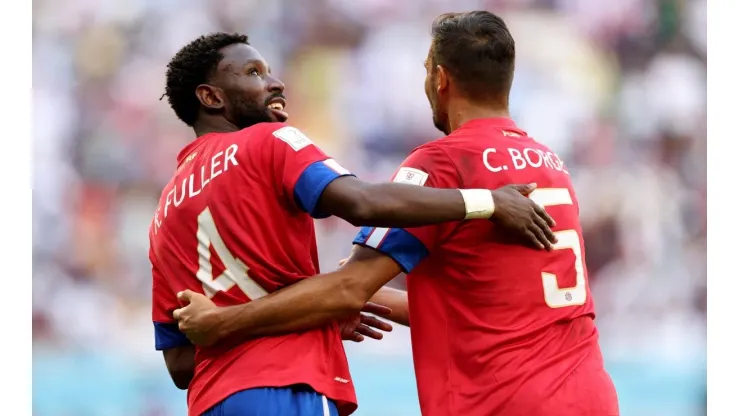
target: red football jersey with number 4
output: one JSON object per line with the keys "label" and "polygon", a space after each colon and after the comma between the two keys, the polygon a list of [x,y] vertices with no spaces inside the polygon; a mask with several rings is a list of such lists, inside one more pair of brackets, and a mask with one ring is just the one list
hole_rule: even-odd
{"label": "red football jersey with number 4", "polygon": [[[315,208],[321,193],[332,180],[350,173],[327,156],[297,129],[281,123],[264,123],[233,133],[213,133],[202,136],[184,148],[178,157],[178,168],[163,192],[150,231],[150,258],[153,268],[153,317],[157,350],[163,350],[189,344],[172,319],[172,311],[179,307],[175,294],[185,289],[207,294],[218,306],[242,304],[319,272],[313,217],[325,217]],[[324,328],[281,336],[259,338],[240,344],[196,349],[196,372],[188,390],[189,415],[199,415],[234,392],[254,387],[276,387],[305,383],[336,402],[342,415],[350,414],[356,407],[356,400],[338,326],[333,324]]]}
{"label": "red football jersey with number 4", "polygon": [[554,229],[559,241],[552,252],[539,251],[516,245],[489,220],[476,220],[408,229],[364,228],[353,242],[381,251],[396,260],[407,273],[413,355],[422,414],[426,416],[504,416],[617,415],[614,387],[603,368],[584,258],[584,247],[578,215],[578,205],[567,168],[551,150],[529,137],[509,119],[481,119],[468,122],[447,137],[420,146],[406,160],[394,176],[394,181],[440,188],[472,188],[495,189],[505,185],[535,183],[539,186],[530,196],[544,207],[558,225]]}

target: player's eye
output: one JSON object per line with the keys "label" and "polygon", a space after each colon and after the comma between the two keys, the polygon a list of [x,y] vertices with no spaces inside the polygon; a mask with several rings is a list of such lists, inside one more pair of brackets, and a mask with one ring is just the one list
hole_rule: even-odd
{"label": "player's eye", "polygon": [[257,69],[253,68],[249,70],[248,69],[247,75],[259,75],[259,71]]}

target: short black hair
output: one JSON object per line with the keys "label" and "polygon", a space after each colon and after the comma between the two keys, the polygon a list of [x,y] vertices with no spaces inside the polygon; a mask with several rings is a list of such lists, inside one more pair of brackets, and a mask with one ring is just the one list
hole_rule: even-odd
{"label": "short black hair", "polygon": [[484,100],[498,97],[509,92],[513,79],[515,60],[515,42],[503,19],[492,13],[485,11],[473,11],[465,13],[445,13],[436,18],[432,25],[432,44],[430,52],[432,71],[439,65],[443,66],[451,75],[466,96],[474,100]]}
{"label": "short black hair", "polygon": [[217,32],[201,36],[188,44],[178,51],[167,66],[165,94],[171,107],[179,118],[190,127],[197,121],[200,103],[195,94],[196,87],[201,84],[206,83],[219,63],[224,58],[220,50],[227,46],[240,43],[248,45],[248,36],[240,33],[231,33]]}

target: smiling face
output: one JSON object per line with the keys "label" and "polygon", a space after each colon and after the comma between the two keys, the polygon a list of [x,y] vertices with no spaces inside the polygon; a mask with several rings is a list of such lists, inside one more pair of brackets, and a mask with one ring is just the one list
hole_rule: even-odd
{"label": "smiling face", "polygon": [[288,118],[288,114],[284,110],[286,103],[286,99],[283,93],[285,87],[283,83],[272,75],[269,66],[256,49],[246,44],[238,43],[220,49],[223,57],[216,68],[209,84],[200,85],[196,92],[207,113],[221,112],[228,121],[242,129],[261,122],[285,122]]}

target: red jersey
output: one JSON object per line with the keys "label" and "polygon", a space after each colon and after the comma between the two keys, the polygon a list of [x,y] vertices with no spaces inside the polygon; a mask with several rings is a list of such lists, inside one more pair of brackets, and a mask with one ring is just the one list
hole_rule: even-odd
{"label": "red jersey", "polygon": [[[183,149],[177,158],[178,166],[173,178],[164,189],[150,231],[150,258],[153,268],[153,317],[157,350],[162,350],[190,343],[178,329],[171,312],[180,306],[175,295],[185,289],[207,294],[218,306],[242,304],[319,272],[313,217],[326,216],[316,210],[318,200],[325,187],[333,180],[349,173],[326,155],[298,130],[281,123],[262,123],[234,133],[212,133],[200,137]],[[323,328],[281,336],[263,337],[236,345],[225,345],[196,349],[196,370],[188,391],[189,416],[199,415],[233,393],[253,387],[277,387],[304,383],[336,402],[341,414],[348,415],[356,409],[356,399],[338,326],[333,324]]]}
{"label": "red jersey", "polygon": [[578,214],[578,205],[567,168],[558,156],[545,146],[535,141],[508,119],[481,119],[468,122],[448,136],[416,148],[395,174],[394,181],[440,188],[473,188],[494,189],[514,183],[539,185],[530,197],[546,208],[557,224],[554,229],[559,241],[552,252],[534,250],[515,244],[507,234],[496,232],[494,223],[484,219],[407,229],[364,228],[353,242],[374,248],[392,257],[407,273],[409,308],[413,355],[421,409],[424,416],[529,416],[555,416],[575,414],[582,416],[609,416],[618,414],[614,388],[603,367],[584,257],[584,248]]}

